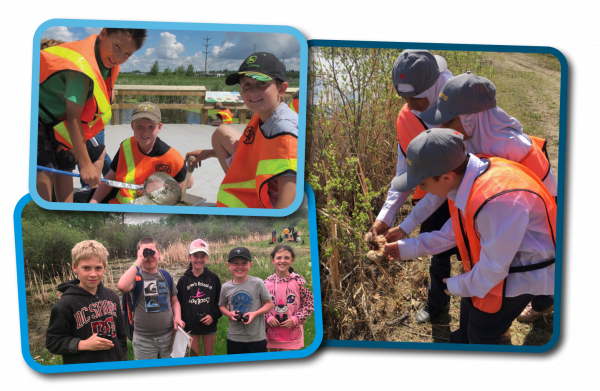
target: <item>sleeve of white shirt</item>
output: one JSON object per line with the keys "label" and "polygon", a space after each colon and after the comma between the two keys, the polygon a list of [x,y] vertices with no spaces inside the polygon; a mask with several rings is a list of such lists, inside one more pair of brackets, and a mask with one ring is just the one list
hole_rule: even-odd
{"label": "sleeve of white shirt", "polygon": [[[393,223],[394,219],[400,208],[404,203],[410,194],[410,192],[404,192],[402,193],[398,191],[391,185],[388,191],[386,200],[377,218],[379,220],[391,227]],[[398,145],[398,155],[396,177],[397,177],[406,172],[407,164],[404,156]]]}
{"label": "sleeve of white shirt", "polygon": [[416,226],[422,223],[442,205],[446,199],[446,197],[441,198],[431,194],[427,193],[413,208],[409,214],[400,225],[400,227],[404,232],[408,234],[414,230]]}
{"label": "sleeve of white shirt", "polygon": [[441,253],[456,246],[456,242],[453,231],[452,220],[448,219],[441,230],[421,234],[417,237],[398,241],[398,245],[401,259],[403,260],[414,259],[420,257],[437,254]]}
{"label": "sleeve of white shirt", "polygon": [[476,219],[476,229],[479,233],[481,246],[480,259],[471,271],[448,279],[447,284],[448,289],[452,295],[462,297],[477,297],[482,298],[495,286],[507,277],[510,266],[521,244],[529,222],[529,195],[524,191],[520,196],[516,197],[514,192],[496,198],[487,203],[481,210]]}
{"label": "sleeve of white shirt", "polygon": [[551,196],[556,197],[557,195],[557,181],[552,169],[551,166],[549,172],[543,183],[548,190]]}

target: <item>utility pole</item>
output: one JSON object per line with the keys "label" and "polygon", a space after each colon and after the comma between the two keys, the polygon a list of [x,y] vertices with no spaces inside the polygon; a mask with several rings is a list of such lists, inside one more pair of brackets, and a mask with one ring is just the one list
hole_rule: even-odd
{"label": "utility pole", "polygon": [[209,53],[211,53],[212,52],[208,52],[208,47],[213,45],[207,42],[213,38],[209,38],[207,34],[207,36],[206,38],[202,38],[206,41],[206,44],[202,44],[204,47],[205,45],[205,67],[204,76],[206,79],[207,63],[207,58]]}

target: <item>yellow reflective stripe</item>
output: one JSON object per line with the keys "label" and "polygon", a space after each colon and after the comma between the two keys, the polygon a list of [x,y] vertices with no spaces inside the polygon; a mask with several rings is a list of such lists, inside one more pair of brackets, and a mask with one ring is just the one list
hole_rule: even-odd
{"label": "yellow reflective stripe", "polygon": [[[127,173],[123,181],[127,183],[135,183],[135,173],[136,167],[131,144],[131,138],[124,140],[122,145],[127,169]],[[128,189],[119,189],[119,192],[115,198],[122,204],[127,203],[133,200],[135,196],[136,192]],[[131,196],[123,196],[122,193],[123,191]]]}
{"label": "yellow reflective stripe", "polygon": [[294,101],[295,100],[292,100],[289,105],[290,109],[296,113],[297,115],[298,113],[295,108]]}
{"label": "yellow reflective stripe", "polygon": [[123,148],[124,156],[126,161],[127,173],[123,181],[127,183],[135,183],[135,174],[136,166],[131,144],[131,137],[123,142]]}
{"label": "yellow reflective stripe", "polygon": [[66,142],[62,142],[61,140],[57,140],[60,142],[67,145],[70,148],[72,148],[72,145],[70,137],[64,121],[58,124],[53,128],[62,138],[66,140]]}
{"label": "yellow reflective stripe", "polygon": [[235,183],[223,184],[220,187],[217,196],[217,201],[223,204],[228,207],[241,208],[248,208],[241,200],[230,193],[226,192],[225,189],[236,188],[245,188],[256,189],[256,180],[250,180],[248,181]]}
{"label": "yellow reflective stripe", "polygon": [[297,171],[297,159],[272,159],[270,160],[261,160],[258,164],[256,172],[256,176],[263,175],[275,175],[290,169],[296,171]]}
{"label": "yellow reflective stripe", "polygon": [[[93,94],[98,106],[99,116],[95,117],[92,121],[88,123],[90,129],[98,120],[102,119],[104,125],[108,124],[112,116],[111,107],[110,103],[102,90],[100,83],[104,83],[104,80],[97,80],[96,75],[92,68],[83,56],[79,53],[73,50],[63,47],[55,46],[43,50],[66,59],[70,61],[80,68],[81,71],[93,81]],[[72,146],[72,143],[66,126],[60,127],[58,125],[53,128]]]}

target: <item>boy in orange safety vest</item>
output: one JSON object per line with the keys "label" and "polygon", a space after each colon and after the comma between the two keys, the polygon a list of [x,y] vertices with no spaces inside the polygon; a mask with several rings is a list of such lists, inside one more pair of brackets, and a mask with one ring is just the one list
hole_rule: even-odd
{"label": "boy in orange safety vest", "polygon": [[240,84],[242,97],[247,108],[255,113],[241,136],[234,127],[223,124],[212,135],[212,149],[198,150],[190,152],[185,157],[193,156],[197,159],[192,163],[199,165],[202,160],[212,157],[217,157],[226,175],[221,184],[217,197],[217,207],[254,208],[286,208],[295,200],[296,191],[298,116],[281,100],[287,88],[285,65],[271,53],[259,52],[251,55],[241,65],[238,72],[230,74],[225,81],[227,85]]}
{"label": "boy in orange safety vest", "polygon": [[480,158],[466,153],[462,134],[454,130],[441,128],[425,130],[407,146],[407,172],[393,180],[393,186],[402,193],[417,186],[439,197],[446,197],[455,204],[451,219],[438,231],[420,234],[417,238],[401,240],[386,245],[386,254],[390,260],[410,259],[438,253],[458,245],[466,273],[443,280],[447,284],[446,295],[461,296],[460,324],[458,329],[450,334],[450,343],[498,344],[510,340],[509,327],[535,295],[552,295],[554,288],[554,266],[556,231],[556,205],[552,196],[535,173],[520,164],[498,157]]}
{"label": "boy in orange safety vest", "polygon": [[[121,143],[119,150],[114,157],[111,164],[111,170],[104,178],[128,183],[143,184],[149,176],[156,172],[163,172],[168,174],[172,177],[182,186],[187,172],[184,160],[180,153],[160,139],[158,135],[162,128],[160,108],[155,104],[148,101],[137,105],[133,111],[131,121],[133,136]],[[142,195],[138,192],[131,190],[114,188],[103,182],[94,193],[90,203],[101,203],[122,204],[127,203]],[[188,188],[193,185],[193,176],[188,181]]]}
{"label": "boy in orange safety vest", "polygon": [[[37,165],[71,172],[78,163],[82,180],[92,187],[98,186],[104,158],[104,145],[98,144],[94,138],[108,123],[111,117],[110,103],[114,86],[119,70],[119,66],[129,59],[133,53],[141,48],[146,38],[146,29],[138,29],[104,28],[99,35],[92,35],[84,40],[66,43],[41,50],[38,123]],[[50,202],[54,193],[59,202],[73,202],[73,182],[71,177],[64,175],[55,175],[45,171],[37,171],[36,186],[39,196]]]}

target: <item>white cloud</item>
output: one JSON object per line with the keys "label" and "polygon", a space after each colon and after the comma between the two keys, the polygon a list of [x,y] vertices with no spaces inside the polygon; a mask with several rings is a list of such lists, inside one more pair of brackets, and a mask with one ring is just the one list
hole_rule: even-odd
{"label": "white cloud", "polygon": [[91,34],[89,35],[95,34],[99,34],[102,30],[104,28],[100,27],[86,27],[85,29],[86,33]]}
{"label": "white cloud", "polygon": [[221,45],[223,46],[214,46],[210,54],[211,54],[216,58],[218,58],[220,52],[227,49],[235,46],[235,44],[231,42],[225,42]]}
{"label": "white cloud", "polygon": [[155,53],[156,53],[159,59],[165,59],[174,60],[179,58],[179,54],[185,51],[185,47],[182,43],[178,42],[176,36],[168,32],[164,32],[160,34],[161,37],[158,44],[155,49]]}
{"label": "white cloud", "polygon": [[151,57],[153,56],[155,52],[155,48],[147,48],[145,53],[144,56],[145,57]]}
{"label": "white cloud", "polygon": [[69,42],[74,41],[78,39],[76,35],[73,32],[69,31],[67,27],[63,26],[55,26],[47,29],[42,36],[42,38],[52,39],[66,41],[64,42]]}

